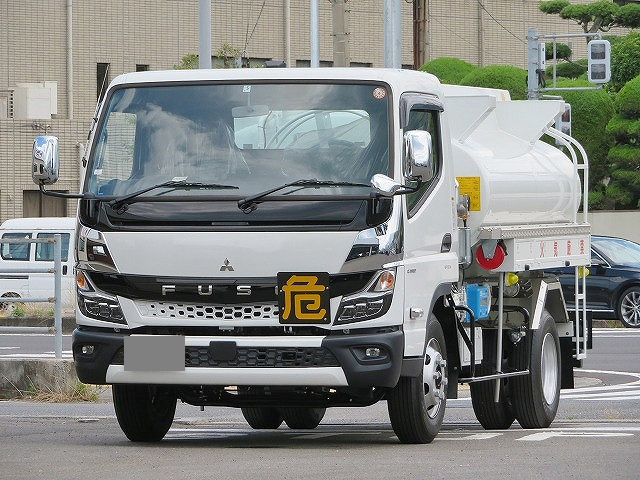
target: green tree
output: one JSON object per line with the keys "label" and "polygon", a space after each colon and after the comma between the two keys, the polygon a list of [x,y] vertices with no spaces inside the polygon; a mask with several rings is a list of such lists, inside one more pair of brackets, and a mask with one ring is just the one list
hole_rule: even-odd
{"label": "green tree", "polygon": [[640,74],[640,33],[636,32],[631,32],[627,35],[619,38],[616,42],[612,44],[611,55],[611,87],[616,91],[620,89],[629,81]]}
{"label": "green tree", "polygon": [[611,28],[616,26],[632,28],[640,27],[640,4],[623,0],[616,2],[608,0],[600,0],[586,4],[572,4],[567,0],[552,0],[541,2],[539,7],[542,12],[548,14],[558,14],[561,18],[572,20],[579,24],[585,33],[594,33],[600,31],[606,32]]}
{"label": "green tree", "polygon": [[625,209],[633,209],[640,208],[640,74],[624,86],[616,96],[615,103],[617,114],[608,122],[606,130],[614,138],[614,144],[609,151],[608,156],[610,175],[608,184],[600,189],[602,203],[608,208]]}

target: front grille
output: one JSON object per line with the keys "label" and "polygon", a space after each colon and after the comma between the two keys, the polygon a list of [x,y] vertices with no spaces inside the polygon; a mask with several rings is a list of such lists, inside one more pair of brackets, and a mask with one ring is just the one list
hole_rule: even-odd
{"label": "front grille", "polygon": [[136,305],[141,316],[165,318],[185,318],[215,320],[278,320],[278,309],[277,305],[270,304],[262,305],[205,305],[181,303],[160,302],[148,301],[136,301]]}
{"label": "front grille", "polygon": [[[238,368],[247,367],[328,367],[340,366],[333,354],[327,349],[320,347],[238,347],[236,356],[233,360],[225,361],[219,361],[212,359],[209,353],[209,346],[187,346],[185,350],[185,367],[234,367]],[[114,356],[111,363],[118,365],[124,365],[124,359],[122,347]]]}
{"label": "front grille", "polygon": [[186,366],[193,367],[321,367],[340,366],[333,354],[327,349],[320,347],[238,347],[236,356],[233,360],[225,361],[217,361],[210,357],[208,347],[187,347],[185,354]]}

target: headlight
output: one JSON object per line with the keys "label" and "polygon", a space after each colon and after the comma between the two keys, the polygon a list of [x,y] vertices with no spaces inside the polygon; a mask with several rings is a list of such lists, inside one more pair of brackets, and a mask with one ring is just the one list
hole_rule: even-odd
{"label": "headlight", "polygon": [[76,277],[77,297],[78,307],[82,313],[88,317],[96,319],[116,323],[127,324],[117,298],[117,297],[108,294],[97,289],[90,279],[87,273],[78,270]]}
{"label": "headlight", "polygon": [[395,282],[396,271],[395,268],[381,271],[373,279],[362,291],[342,298],[338,311],[334,325],[338,325],[363,321],[368,320],[382,316],[387,312],[391,304]]}

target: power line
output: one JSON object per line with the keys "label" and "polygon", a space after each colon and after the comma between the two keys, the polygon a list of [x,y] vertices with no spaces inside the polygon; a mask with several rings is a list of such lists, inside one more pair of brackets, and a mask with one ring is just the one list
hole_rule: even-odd
{"label": "power line", "polygon": [[[430,19],[438,24],[450,33],[469,45],[475,47],[478,45],[473,43],[461,36],[456,32],[448,27],[444,24],[432,16]],[[513,62],[508,61],[501,57],[490,52],[485,52],[486,54],[495,58],[507,64],[511,64]]]}
{"label": "power line", "polygon": [[519,41],[524,44],[526,44],[526,43],[523,39],[516,35],[507,28],[489,12],[486,8],[482,3],[481,0],[476,0],[478,4],[489,16],[492,19],[503,29]]}
{"label": "power line", "polygon": [[[259,13],[250,35],[246,38],[246,40],[244,48],[244,52],[246,55],[246,51],[248,44],[252,37],[254,33],[259,21],[267,0],[263,0]],[[247,22],[247,26],[248,28],[248,24]],[[248,33],[248,29],[247,27],[247,31]]]}

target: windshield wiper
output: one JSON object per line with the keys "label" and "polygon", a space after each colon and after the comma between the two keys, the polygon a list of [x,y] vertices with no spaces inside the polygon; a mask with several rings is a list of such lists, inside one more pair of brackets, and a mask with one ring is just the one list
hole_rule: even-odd
{"label": "windshield wiper", "polygon": [[191,182],[186,182],[186,179],[172,180],[157,184],[112,200],[108,203],[111,208],[119,211],[129,203],[133,199],[149,191],[160,188],[187,189],[240,189],[237,186],[211,183]]}
{"label": "windshield wiper", "polygon": [[298,186],[303,188],[322,187],[339,187],[343,186],[364,187],[370,187],[370,184],[359,183],[340,181],[309,179],[302,179],[288,183],[282,185],[238,200],[238,207],[245,213],[249,213],[255,209],[257,204],[261,199],[286,188]]}

